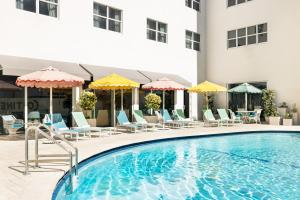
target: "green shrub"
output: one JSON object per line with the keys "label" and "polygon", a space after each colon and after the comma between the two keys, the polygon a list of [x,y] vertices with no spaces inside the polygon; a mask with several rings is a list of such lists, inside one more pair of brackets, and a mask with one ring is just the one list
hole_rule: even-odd
{"label": "green shrub", "polygon": [[275,91],[271,90],[264,89],[263,91],[263,95],[262,97],[264,108],[264,112],[266,117],[274,116],[278,116],[278,114],[275,103]]}
{"label": "green shrub", "polygon": [[152,93],[149,93],[149,94],[145,96],[145,107],[148,109],[154,109],[152,110],[156,111],[160,109],[161,102],[161,100],[160,96],[157,95]]}
{"label": "green shrub", "polygon": [[83,91],[80,96],[79,104],[82,109],[85,110],[93,110],[96,104],[97,100],[97,99],[96,95],[92,92],[87,91]]}

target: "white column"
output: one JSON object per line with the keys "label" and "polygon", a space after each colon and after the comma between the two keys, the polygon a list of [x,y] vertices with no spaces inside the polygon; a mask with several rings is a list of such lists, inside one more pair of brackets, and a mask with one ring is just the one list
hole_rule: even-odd
{"label": "white column", "polygon": [[[190,101],[191,107],[192,112],[190,112],[190,117],[194,118],[199,119],[198,116],[199,118],[198,113],[198,94],[196,93],[191,93],[191,97]],[[200,112],[201,114],[202,110],[200,107]]]}
{"label": "white column", "polygon": [[132,91],[132,110],[139,110],[139,89],[137,88],[133,88]]}
{"label": "white column", "polygon": [[163,101],[162,99],[163,103],[163,112],[165,108],[165,90],[163,90]]}
{"label": "white column", "polygon": [[50,108],[49,111],[52,119],[53,109],[53,89],[54,88],[50,87]]}
{"label": "white column", "polygon": [[[184,91],[182,90],[177,90],[179,91],[174,91],[174,109],[184,109],[184,95]],[[185,109],[189,109],[190,108],[185,108]]]}
{"label": "white column", "polygon": [[24,115],[25,129],[25,133],[26,131],[26,130],[28,122],[28,89],[29,88],[25,87],[24,92]]}
{"label": "white column", "polygon": [[80,97],[80,93],[81,89],[80,87],[76,87],[72,88],[72,111],[77,111],[77,107],[79,102]]}

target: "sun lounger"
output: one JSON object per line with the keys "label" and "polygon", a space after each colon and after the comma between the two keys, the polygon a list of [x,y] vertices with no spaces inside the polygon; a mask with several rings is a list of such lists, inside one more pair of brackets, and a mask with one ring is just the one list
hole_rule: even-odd
{"label": "sun lounger", "polygon": [[115,128],[113,127],[91,127],[88,123],[83,113],[81,112],[72,112],[72,115],[75,122],[77,126],[78,127],[72,127],[73,130],[82,131],[85,133],[87,133],[90,135],[95,132],[96,133],[100,133],[98,134],[99,136],[103,133],[110,135],[115,132]]}
{"label": "sun lounger", "polygon": [[216,120],[214,116],[213,115],[212,111],[209,109],[205,110],[203,110],[204,116],[204,127],[205,125],[212,126],[219,126],[221,125],[221,121],[220,120]]}
{"label": "sun lounger", "polygon": [[126,128],[125,129],[135,133],[139,130],[145,129],[143,128],[146,127],[142,124],[133,123],[129,122],[129,121],[125,112],[126,111],[119,111],[117,115],[117,119],[118,123],[117,128],[118,130],[122,129]]}
{"label": "sun lounger", "polygon": [[233,123],[240,123],[240,124],[244,122],[241,120],[241,117],[235,115],[235,113],[230,109],[228,109],[229,113],[230,113],[230,117],[232,118],[229,118],[235,122]]}
{"label": "sun lounger", "polygon": [[133,113],[133,115],[135,119],[138,124],[142,124],[146,126],[145,127],[148,129],[146,130],[155,130],[160,128],[164,128],[163,127],[160,123],[148,123],[145,119],[143,114],[141,110],[134,110]]}
{"label": "sun lounger", "polygon": [[22,129],[24,127],[24,123],[23,120],[17,119],[16,119],[14,115],[3,115],[1,116],[2,124],[1,122],[2,129],[2,133],[7,134],[16,134],[18,130]]}
{"label": "sun lounger", "polygon": [[234,120],[230,119],[225,109],[217,109],[217,111],[220,117],[220,120],[227,124],[227,127],[229,124],[233,124],[236,123]]}
{"label": "sun lounger", "polygon": [[161,114],[157,111],[155,112],[158,117],[162,119],[162,122],[165,127],[165,125],[171,128],[180,128],[184,126],[185,122],[174,121],[171,117],[169,113],[166,109],[165,109],[160,112],[163,114]]}
{"label": "sun lounger", "polygon": [[200,122],[199,121],[195,121],[191,119],[185,117],[185,115],[182,109],[175,109],[177,110],[173,110],[173,116],[174,116],[176,120],[184,122],[187,122],[189,126],[195,127],[194,126],[200,125]]}
{"label": "sun lounger", "polygon": [[[60,113],[56,113],[51,115],[50,114],[46,114],[44,120],[44,124],[48,126],[53,130],[55,134],[60,134],[64,136],[69,135],[72,140],[73,136],[74,134],[77,142],[79,137],[80,131],[78,130],[73,130],[68,128],[65,123],[63,119],[61,114]],[[51,119],[52,117],[52,121]]]}

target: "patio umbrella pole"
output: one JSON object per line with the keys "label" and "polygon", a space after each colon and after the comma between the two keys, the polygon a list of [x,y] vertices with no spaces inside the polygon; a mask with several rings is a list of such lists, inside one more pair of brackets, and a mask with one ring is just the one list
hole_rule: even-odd
{"label": "patio umbrella pole", "polygon": [[165,90],[163,90],[163,111],[165,108]]}
{"label": "patio umbrella pole", "polygon": [[112,90],[113,94],[113,110],[112,117],[113,115],[112,122],[114,128],[116,124],[115,121],[116,115],[116,111],[115,107],[116,109],[115,102],[115,90]]}
{"label": "patio umbrella pole", "polygon": [[28,121],[28,87],[25,87],[24,92],[24,116],[25,128],[25,132],[26,132]]}
{"label": "patio umbrella pole", "polygon": [[50,111],[49,109],[51,118],[51,125],[53,121],[52,117],[53,119],[53,89],[54,88],[50,87]]}
{"label": "patio umbrella pole", "polygon": [[121,93],[121,109],[123,112],[123,93],[124,93],[122,88]]}
{"label": "patio umbrella pole", "polygon": [[205,93],[206,101],[206,108],[208,111],[209,107],[208,96],[208,93]]}
{"label": "patio umbrella pole", "polygon": [[248,108],[247,102],[248,94],[248,93],[245,93],[245,109],[247,112]]}

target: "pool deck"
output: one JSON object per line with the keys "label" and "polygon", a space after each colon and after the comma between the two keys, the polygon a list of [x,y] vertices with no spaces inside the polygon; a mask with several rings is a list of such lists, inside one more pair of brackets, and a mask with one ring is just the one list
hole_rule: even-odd
{"label": "pool deck", "polygon": [[[7,136],[0,136],[0,200],[30,200],[32,199],[47,200],[51,199],[52,193],[58,181],[68,169],[68,165],[63,165],[59,162],[55,163],[42,163],[40,168],[36,169],[30,169],[31,171],[29,175],[23,175],[24,167],[24,140],[7,138]],[[239,126],[225,127],[221,127],[207,128],[203,127],[153,132],[130,134],[122,134],[105,137],[81,140],[73,143],[79,148],[79,161],[106,150],[120,146],[134,143],[165,138],[204,135],[212,135],[224,133],[251,131],[270,131],[274,130],[279,131],[300,131],[300,126],[285,127],[283,126],[257,125],[237,125]],[[57,153],[61,152],[57,146],[53,144],[45,144],[39,143],[40,153]],[[30,141],[30,157],[33,158],[34,141]]]}

